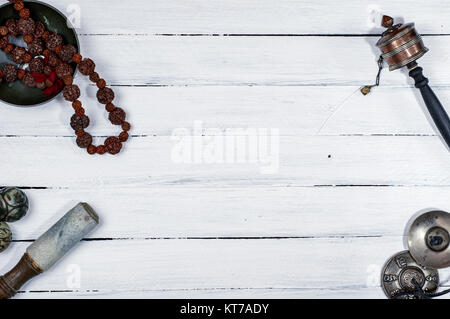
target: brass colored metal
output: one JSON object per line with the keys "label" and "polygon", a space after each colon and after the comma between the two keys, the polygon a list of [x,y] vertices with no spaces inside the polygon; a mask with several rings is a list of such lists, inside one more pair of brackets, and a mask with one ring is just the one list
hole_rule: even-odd
{"label": "brass colored metal", "polygon": [[408,244],[411,254],[416,261],[423,266],[438,269],[445,268],[450,266],[450,214],[442,211],[431,211],[420,216],[414,221],[409,230],[408,235]]}
{"label": "brass colored metal", "polygon": [[422,39],[415,29],[413,23],[402,25],[401,24],[393,25],[393,18],[384,15],[382,25],[388,28],[376,44],[381,49],[382,56],[389,66],[390,71],[398,69],[422,57],[428,50],[424,45]]}
{"label": "brass colored metal", "polygon": [[408,293],[401,298],[405,299],[417,298],[413,293],[407,294],[415,289],[414,280],[415,280],[425,293],[431,293],[437,290],[439,283],[439,275],[437,270],[423,267],[416,262],[408,251],[405,251],[398,253],[389,259],[382,269],[382,288],[388,298],[393,299],[402,293]]}

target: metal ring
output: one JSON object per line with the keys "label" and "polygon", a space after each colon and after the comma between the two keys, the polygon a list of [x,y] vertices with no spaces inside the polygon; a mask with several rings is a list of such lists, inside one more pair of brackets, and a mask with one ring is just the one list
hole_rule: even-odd
{"label": "metal ring", "polygon": [[380,47],[384,46],[389,43],[390,43],[395,40],[401,37],[413,29],[414,29],[414,23],[409,24],[411,25],[406,26],[404,30],[401,31],[394,36],[381,43],[377,43],[376,46]]}
{"label": "metal ring", "polygon": [[408,58],[399,63],[396,64],[389,67],[389,70],[392,71],[400,68],[418,59],[424,55],[428,50],[425,46],[420,52],[415,55]]}
{"label": "metal ring", "polygon": [[384,59],[391,57],[406,49],[411,46],[421,41],[423,41],[422,40],[419,34],[417,37],[410,41],[398,47],[393,50],[388,52],[381,55],[383,58]]}

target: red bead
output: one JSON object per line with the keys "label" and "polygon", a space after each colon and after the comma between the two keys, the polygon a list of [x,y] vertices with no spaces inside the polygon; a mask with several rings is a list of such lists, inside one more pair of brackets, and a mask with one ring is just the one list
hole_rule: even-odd
{"label": "red bead", "polygon": [[14,5],[14,9],[18,11],[22,10],[24,7],[24,5],[22,1],[16,1]]}
{"label": "red bead", "polygon": [[123,122],[122,125],[122,129],[125,131],[129,131],[131,127],[130,125],[131,124],[127,122]]}
{"label": "red bead", "polygon": [[23,40],[24,38],[24,42],[26,42],[28,44],[32,42],[34,38],[32,34],[26,34],[28,35],[24,35]]}
{"label": "red bead", "polygon": [[45,31],[42,35],[43,40],[47,40],[48,36],[49,38],[50,32],[49,31]]}
{"label": "red bead", "polygon": [[30,16],[30,10],[26,8],[24,8],[20,10],[19,14],[22,19],[28,19]]}
{"label": "red bead", "polygon": [[85,131],[83,130],[78,130],[76,131],[75,132],[76,136],[78,136],[79,137],[84,135],[85,133]]}
{"label": "red bead", "polygon": [[75,100],[72,104],[72,105],[75,110],[81,108],[82,106],[82,102],[78,100]]}
{"label": "red bead", "polygon": [[71,75],[66,75],[65,77],[64,75],[63,81],[66,86],[74,84],[73,83],[73,76]]}
{"label": "red bead", "polygon": [[112,112],[115,108],[115,105],[111,103],[107,103],[109,104],[106,104],[105,108],[108,112]]}
{"label": "red bead", "polygon": [[8,54],[12,52],[14,48],[14,45],[12,44],[8,44],[4,50],[4,52]]}
{"label": "red bead", "polygon": [[102,89],[106,87],[106,81],[103,79],[99,79],[97,82],[97,87],[100,89]]}
{"label": "red bead", "polygon": [[106,149],[104,145],[99,145],[97,148],[97,154],[102,155],[106,153]]}
{"label": "red bead", "polygon": [[17,77],[20,79],[22,79],[24,76],[26,72],[25,70],[21,69],[20,68],[17,72]]}
{"label": "red bead", "polygon": [[5,26],[1,26],[0,29],[0,35],[3,36],[9,35],[8,34],[9,32],[7,27]]}
{"label": "red bead", "polygon": [[72,58],[72,60],[76,63],[80,63],[82,60],[82,56],[80,54],[76,53],[75,53]]}
{"label": "red bead", "polygon": [[81,107],[77,109],[76,108],[75,114],[78,116],[83,116],[85,114],[85,110]]}
{"label": "red bead", "polygon": [[97,148],[93,145],[92,144],[88,146],[87,151],[90,155],[92,155],[96,153],[97,152]]}
{"label": "red bead", "polygon": [[27,53],[26,52],[23,56],[23,61],[26,63],[30,63],[33,58],[31,54]]}
{"label": "red bead", "polygon": [[126,132],[124,131],[120,133],[119,138],[120,141],[123,142],[127,141],[129,137],[129,134]]}

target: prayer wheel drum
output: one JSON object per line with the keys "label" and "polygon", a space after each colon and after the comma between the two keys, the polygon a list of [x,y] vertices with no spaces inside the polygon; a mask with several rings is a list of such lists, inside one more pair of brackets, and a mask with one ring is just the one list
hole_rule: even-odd
{"label": "prayer wheel drum", "polygon": [[382,56],[389,66],[390,71],[396,70],[413,62],[423,56],[428,50],[424,45],[421,37],[414,27],[414,23],[400,24],[393,25],[393,19],[388,16],[383,16],[382,26],[388,28],[382,35],[376,45],[381,50]]}

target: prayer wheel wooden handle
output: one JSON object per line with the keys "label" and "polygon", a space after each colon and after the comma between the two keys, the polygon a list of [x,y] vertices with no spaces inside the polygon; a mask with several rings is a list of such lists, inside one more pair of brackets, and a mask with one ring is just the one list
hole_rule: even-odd
{"label": "prayer wheel wooden handle", "polygon": [[415,80],[415,87],[419,89],[430,114],[437,127],[443,138],[449,147],[450,149],[450,120],[448,115],[444,108],[435,94],[428,84],[428,78],[424,77],[422,73],[423,69],[415,64],[409,66],[411,70],[408,75]]}

